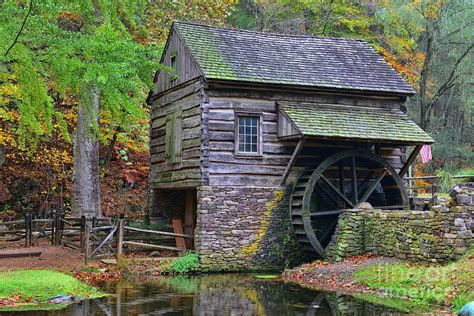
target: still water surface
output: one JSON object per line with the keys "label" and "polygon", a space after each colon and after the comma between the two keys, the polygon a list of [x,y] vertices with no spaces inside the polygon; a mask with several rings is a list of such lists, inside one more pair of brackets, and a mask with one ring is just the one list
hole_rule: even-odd
{"label": "still water surface", "polygon": [[86,301],[77,304],[73,304],[62,310],[56,311],[43,311],[8,313],[10,315],[49,315],[72,315],[76,316],[95,315],[222,315],[236,316],[241,315],[380,315],[402,315],[398,311],[360,301],[352,297],[335,293],[324,293],[303,288],[297,285],[289,284],[277,279],[257,279],[253,274],[212,274],[189,277],[165,277],[149,281],[122,281],[118,283],[104,285],[103,290],[114,295],[102,299]]}

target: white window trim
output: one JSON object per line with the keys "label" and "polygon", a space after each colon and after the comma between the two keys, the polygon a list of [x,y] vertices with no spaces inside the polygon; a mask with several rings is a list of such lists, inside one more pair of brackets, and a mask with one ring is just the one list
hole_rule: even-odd
{"label": "white window trim", "polygon": [[[236,157],[249,158],[261,158],[263,154],[263,113],[258,112],[235,111],[235,118],[234,123],[235,127],[234,138],[234,143],[235,147],[234,149],[234,153]],[[257,130],[258,134],[257,139],[257,152],[243,152],[239,150],[239,119],[242,117],[254,117],[258,118],[258,123]]]}

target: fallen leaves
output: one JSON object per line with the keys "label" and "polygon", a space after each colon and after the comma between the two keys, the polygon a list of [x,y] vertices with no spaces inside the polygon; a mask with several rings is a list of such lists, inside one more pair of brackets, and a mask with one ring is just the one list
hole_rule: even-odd
{"label": "fallen leaves", "polygon": [[0,306],[12,306],[18,303],[19,302],[22,295],[21,293],[17,293],[11,297],[5,298],[0,298]]}

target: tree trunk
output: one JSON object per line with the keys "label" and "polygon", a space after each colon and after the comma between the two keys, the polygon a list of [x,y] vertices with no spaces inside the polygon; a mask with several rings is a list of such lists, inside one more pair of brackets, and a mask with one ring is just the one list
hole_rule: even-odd
{"label": "tree trunk", "polygon": [[99,111],[99,91],[97,87],[93,87],[90,89],[85,89],[82,99],[78,106],[78,119],[77,126],[74,137],[74,156],[73,175],[72,198],[72,210],[74,216],[85,216],[89,218],[100,215],[100,193],[99,170],[99,146],[98,133]]}

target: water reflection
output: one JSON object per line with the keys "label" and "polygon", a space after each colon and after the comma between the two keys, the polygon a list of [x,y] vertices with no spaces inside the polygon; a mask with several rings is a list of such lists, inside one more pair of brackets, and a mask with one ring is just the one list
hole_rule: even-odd
{"label": "water reflection", "polygon": [[381,315],[400,315],[399,312],[357,300],[349,296],[312,291],[295,285],[285,283],[278,280],[268,280],[256,279],[253,275],[245,274],[229,274],[225,275],[207,275],[191,277],[165,277],[154,281],[142,282],[121,281],[120,283],[105,285],[104,290],[115,295],[102,299],[82,302],[58,311],[21,313],[12,313],[16,315],[125,315],[227,315],[231,316],[244,315]]}

